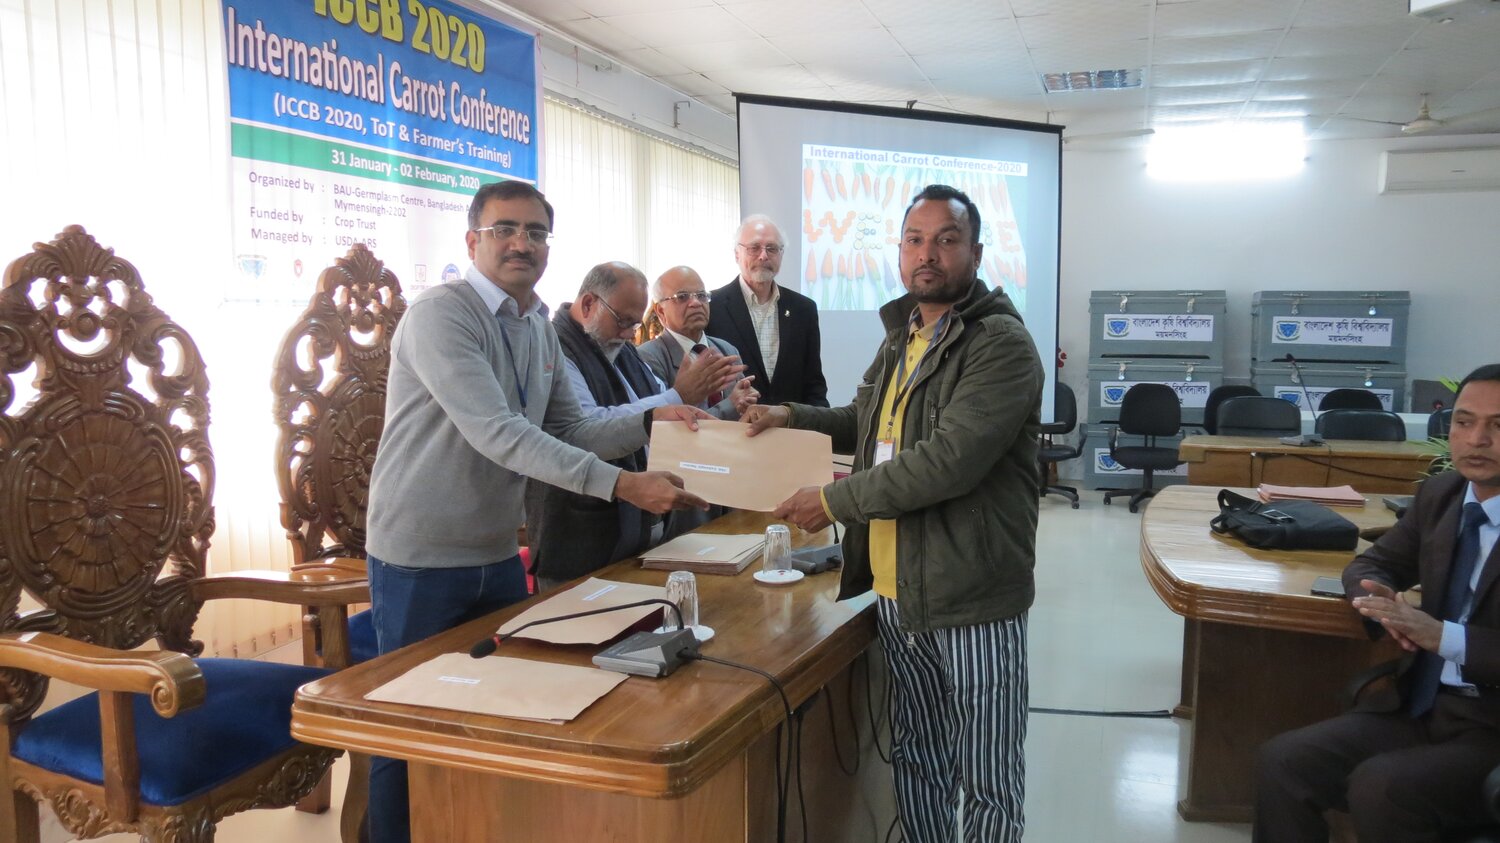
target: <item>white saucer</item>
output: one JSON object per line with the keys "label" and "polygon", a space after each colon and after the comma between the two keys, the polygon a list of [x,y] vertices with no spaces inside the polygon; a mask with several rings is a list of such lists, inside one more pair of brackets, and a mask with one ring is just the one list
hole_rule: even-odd
{"label": "white saucer", "polygon": [[[712,639],[715,635],[715,630],[705,625],[700,624],[691,627],[696,639],[702,644]],[[659,633],[676,631],[674,626],[670,628],[663,626],[653,631]]]}
{"label": "white saucer", "polygon": [[779,586],[792,584],[804,578],[803,572],[793,569],[788,570],[768,571],[756,571],[753,576],[755,580],[764,584]]}

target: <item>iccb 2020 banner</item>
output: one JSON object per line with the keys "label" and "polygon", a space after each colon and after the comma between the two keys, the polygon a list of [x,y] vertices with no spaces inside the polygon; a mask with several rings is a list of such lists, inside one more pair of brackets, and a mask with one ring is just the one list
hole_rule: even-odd
{"label": "iccb 2020 banner", "polygon": [[469,199],[481,184],[502,179],[538,181],[540,90],[535,37],[443,0],[225,0],[225,51],[229,88],[235,263],[243,297],[266,300],[306,301],[319,269],[363,242],[397,274],[408,296],[460,273],[467,262],[463,240]]}

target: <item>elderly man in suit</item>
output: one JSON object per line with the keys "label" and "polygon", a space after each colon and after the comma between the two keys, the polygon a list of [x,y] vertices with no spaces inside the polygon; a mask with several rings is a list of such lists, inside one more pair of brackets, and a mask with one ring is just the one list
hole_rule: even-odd
{"label": "elderly man in suit", "polygon": [[[1495,552],[1500,530],[1500,363],[1477,368],[1459,385],[1450,439],[1454,470],[1424,481],[1407,513],[1367,551],[1350,563],[1343,576],[1346,591],[1374,634],[1386,633],[1412,655],[1398,679],[1399,698],[1391,698],[1390,710],[1362,709],[1276,737],[1262,747],[1258,761],[1255,841],[1282,843],[1328,840],[1323,810],[1348,808],[1361,843],[1438,841],[1445,830],[1488,822],[1480,783],[1500,762],[1500,556]],[[1402,593],[1421,583],[1421,608],[1407,602]]]}
{"label": "elderly man in suit", "polygon": [[827,408],[827,382],[822,371],[818,311],[812,299],[777,284],[775,278],[780,269],[785,250],[785,241],[777,225],[766,216],[752,215],[744,220],[736,232],[735,256],[741,273],[734,281],[713,291],[707,332],[740,349],[748,370],[762,394],[761,403],[773,405],[792,402]]}
{"label": "elderly man in suit", "polygon": [[[654,308],[665,330],[661,335],[639,347],[639,356],[670,389],[687,373],[721,357],[738,359],[739,354],[734,345],[705,333],[710,320],[710,297],[699,274],[688,266],[679,266],[668,270],[657,279],[653,288]],[[758,400],[759,394],[753,387],[754,377],[741,378],[731,389],[719,391],[694,404],[719,419],[733,421]]]}

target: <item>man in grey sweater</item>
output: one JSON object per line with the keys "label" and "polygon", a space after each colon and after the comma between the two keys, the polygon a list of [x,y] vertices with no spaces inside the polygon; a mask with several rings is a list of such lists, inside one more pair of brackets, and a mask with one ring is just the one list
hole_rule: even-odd
{"label": "man in grey sweater", "polygon": [[[623,500],[649,513],[708,506],[668,472],[627,472],[604,461],[633,453],[647,443],[651,421],[684,421],[694,428],[703,411],[678,405],[614,419],[585,419],[565,374],[559,340],[534,289],[546,266],[554,213],[542,194],[529,184],[510,181],[481,186],[470,206],[466,242],[473,264],[462,279],[428,290],[413,301],[393,336],[384,430],[372,474],[367,523],[368,571],[378,648],[382,655],[525,598],[525,573],[518,555],[517,534],[524,519],[523,496],[527,477],[602,500]],[[372,762],[369,823],[373,843],[405,843],[410,836],[405,763],[377,758]]]}

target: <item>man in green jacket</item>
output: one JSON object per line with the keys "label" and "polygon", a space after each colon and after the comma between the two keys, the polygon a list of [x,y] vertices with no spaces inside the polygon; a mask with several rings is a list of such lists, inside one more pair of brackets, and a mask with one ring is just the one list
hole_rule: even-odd
{"label": "man in green jacket", "polygon": [[898,807],[906,840],[916,843],[954,839],[960,790],[964,796],[963,840],[1020,841],[1024,825],[1024,743],[1027,719],[1026,612],[1034,598],[1033,568],[1038,504],[1036,456],[1043,372],[1032,340],[1008,295],[987,289],[975,274],[982,252],[979,211],[967,195],[951,186],[929,185],[905,212],[899,266],[908,294],[880,309],[888,334],[849,406],[828,409],[796,404],[749,409],[750,436],[772,426],[828,432],[837,452],[855,454],[854,473],[825,487],[806,487],[781,504],[774,514],[812,532],[837,521],[847,524],[840,599],[876,590],[878,627],[892,678],[893,761]]}

